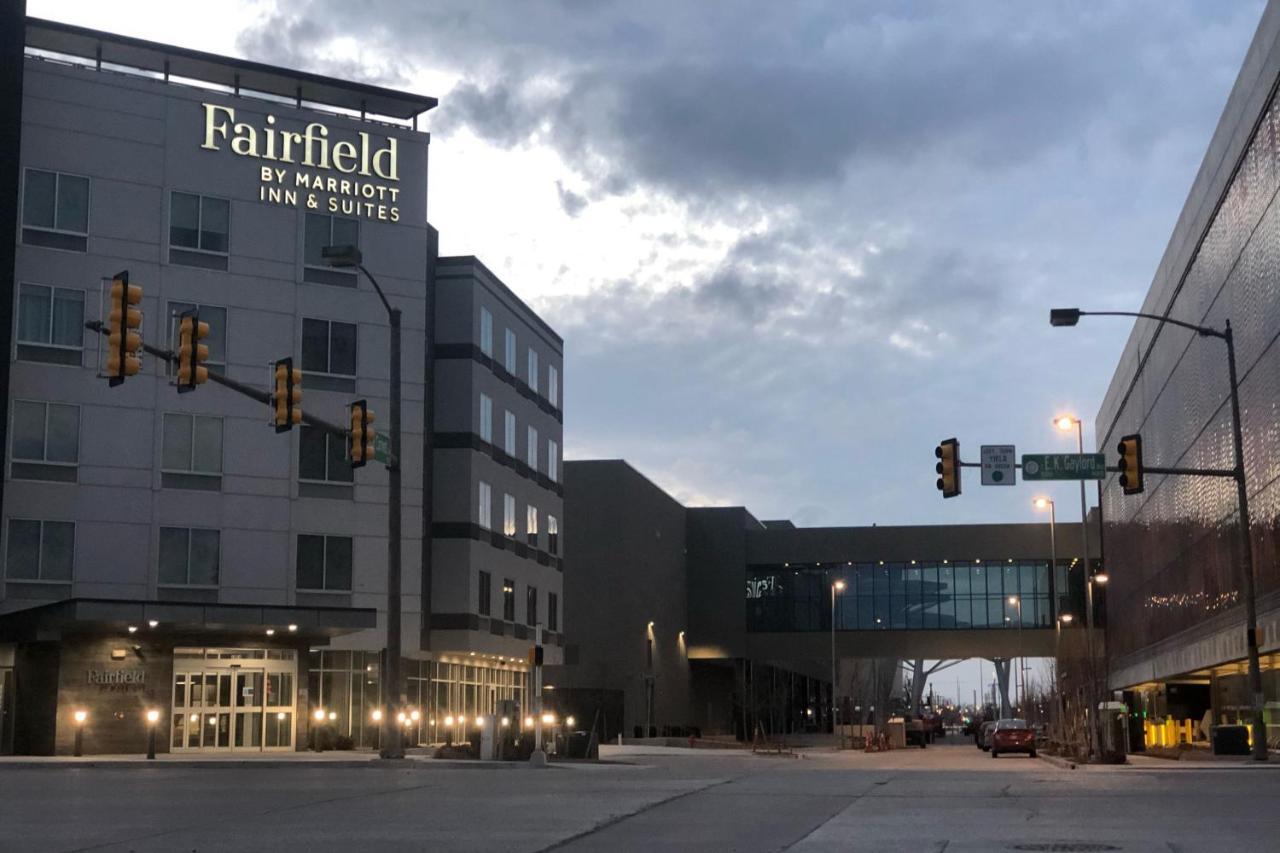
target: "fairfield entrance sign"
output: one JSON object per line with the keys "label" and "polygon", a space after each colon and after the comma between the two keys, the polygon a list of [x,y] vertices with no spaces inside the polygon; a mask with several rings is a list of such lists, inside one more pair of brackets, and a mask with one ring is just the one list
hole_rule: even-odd
{"label": "fairfield entrance sign", "polygon": [[[368,131],[357,132],[358,142],[330,139],[327,125],[310,121],[301,132],[277,128],[275,115],[266,115],[264,128],[236,120],[236,109],[204,102],[204,130],[202,150],[221,151],[224,144],[236,155],[294,167],[260,166],[259,200],[318,212],[397,222],[400,218],[399,200],[398,173],[398,139],[390,136],[378,140],[377,146]],[[305,171],[297,166],[320,171]]]}

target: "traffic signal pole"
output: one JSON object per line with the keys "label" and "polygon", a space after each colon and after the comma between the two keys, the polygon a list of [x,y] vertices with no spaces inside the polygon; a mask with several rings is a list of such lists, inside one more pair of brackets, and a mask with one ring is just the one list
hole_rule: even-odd
{"label": "traffic signal pole", "polygon": [[[249,398],[269,406],[273,404],[272,394],[250,385],[243,383],[210,369],[207,374],[208,380],[221,385]],[[348,434],[346,428],[305,412],[301,413],[303,423],[331,434],[344,440]],[[173,365],[178,366],[179,356],[173,351],[156,347],[143,343],[142,350],[148,354]],[[107,327],[99,321],[85,322],[85,328],[105,336],[109,333]]]}

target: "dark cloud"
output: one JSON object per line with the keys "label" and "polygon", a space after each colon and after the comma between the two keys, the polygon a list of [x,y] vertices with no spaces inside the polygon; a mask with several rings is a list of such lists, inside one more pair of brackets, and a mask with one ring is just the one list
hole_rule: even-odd
{"label": "dark cloud", "polygon": [[[749,504],[762,515],[834,523],[1028,519],[1025,491],[969,489],[964,501],[933,502],[932,446],[943,436],[1057,451],[1047,417],[1068,406],[1090,419],[1114,366],[1126,329],[1049,330],[1044,316],[1050,303],[1137,305],[1146,289],[1261,13],[1259,0],[1230,4],[1145,0],[1077,4],[811,0],[782,4],[532,0],[522,3],[295,0],[243,34],[239,48],[255,59],[394,85],[430,76],[451,81],[429,119],[437,150],[471,134],[502,150],[551,149],[563,166],[547,176],[563,214],[583,226],[610,209],[637,224],[656,209],[677,211],[675,224],[646,225],[651,252],[583,281],[575,245],[555,245],[555,258],[511,258],[519,271],[536,261],[571,288],[560,293],[527,274],[510,280],[566,337],[566,451],[571,455],[625,456],[680,495]],[[437,224],[447,229],[448,212],[436,200]],[[474,188],[499,199],[503,186]]]}

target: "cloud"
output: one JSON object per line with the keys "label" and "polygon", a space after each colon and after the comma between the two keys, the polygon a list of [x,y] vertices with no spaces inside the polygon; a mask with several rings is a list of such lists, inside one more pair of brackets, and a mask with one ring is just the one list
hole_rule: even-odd
{"label": "cloud", "polygon": [[[660,484],[692,499],[748,504],[758,515],[829,523],[1027,519],[1025,493],[972,489],[960,503],[933,504],[932,446],[945,435],[1054,451],[1046,417],[1065,407],[1090,415],[1104,391],[1126,330],[1049,330],[1043,315],[1050,303],[1137,305],[1155,268],[1261,13],[1261,3],[1213,4],[1143,0],[1088,5],[810,0],[797,4],[532,0],[517,7],[451,0],[422,4],[401,0],[296,0],[244,31],[239,48],[254,59],[424,91],[442,100],[428,118],[435,169],[471,167],[466,185],[433,177],[431,211],[444,240],[457,233],[566,336],[566,450],[628,458]],[[519,208],[500,225],[493,208]]]}

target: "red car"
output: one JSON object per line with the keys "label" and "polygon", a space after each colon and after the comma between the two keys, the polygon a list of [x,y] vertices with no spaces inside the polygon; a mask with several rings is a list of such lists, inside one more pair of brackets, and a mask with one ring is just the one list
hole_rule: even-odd
{"label": "red car", "polygon": [[990,736],[991,746],[990,750],[992,758],[997,758],[1000,753],[1021,752],[1028,753],[1030,757],[1036,758],[1036,746],[1035,733],[1025,719],[1002,719],[997,722]]}

